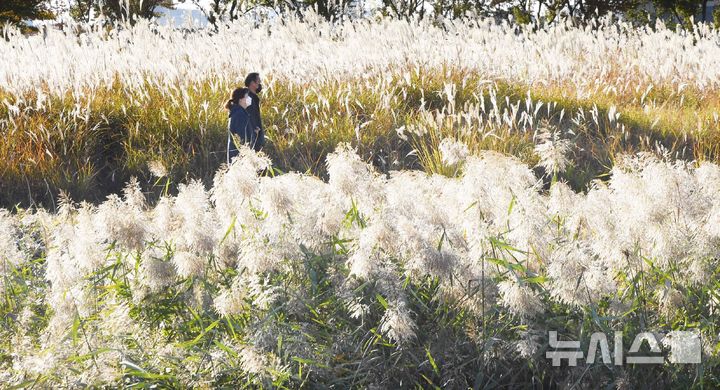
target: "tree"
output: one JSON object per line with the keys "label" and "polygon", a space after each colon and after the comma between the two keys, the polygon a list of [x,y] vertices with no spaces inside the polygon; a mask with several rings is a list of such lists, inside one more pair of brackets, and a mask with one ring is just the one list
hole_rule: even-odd
{"label": "tree", "polygon": [[164,7],[170,9],[174,9],[174,0],[75,0],[70,7],[70,12],[74,19],[86,22],[90,21],[93,17],[101,14],[112,21],[123,20],[127,20],[131,22],[140,18],[147,18],[156,17],[162,14],[156,11],[158,7]]}
{"label": "tree", "polygon": [[174,0],[105,0],[103,10],[104,14],[114,20],[138,18],[150,18],[162,15],[155,10],[159,7],[162,7],[170,9],[174,8]]}
{"label": "tree", "polygon": [[657,17],[674,19],[678,23],[685,26],[690,26],[691,19],[700,13],[703,5],[703,0],[654,0],[653,3]]}
{"label": "tree", "polygon": [[587,21],[597,16],[602,16],[611,13],[625,13],[635,9],[644,3],[642,0],[577,0],[573,1],[567,0],[538,0],[539,5],[538,9],[545,9],[547,22],[552,22],[557,16],[566,16],[579,21]]}
{"label": "tree", "polygon": [[360,3],[355,0],[280,0],[260,0],[259,5],[267,6],[271,6],[281,12],[293,12],[302,18],[302,12],[309,10],[314,10],[321,16],[328,20],[340,20],[349,14],[351,9]]}
{"label": "tree", "polygon": [[399,18],[410,19],[416,17],[423,19],[426,12],[425,4],[427,3],[423,0],[382,0],[385,13]]}
{"label": "tree", "polygon": [[24,30],[36,30],[32,27],[24,23],[28,20],[42,20],[53,19],[54,15],[49,8],[46,0],[2,0],[0,3],[0,24],[9,23],[20,27]]}
{"label": "tree", "polygon": [[89,22],[92,16],[92,14],[96,1],[94,0],[75,0],[70,6],[69,11],[74,20],[79,21],[85,22]]}
{"label": "tree", "polygon": [[220,22],[237,20],[246,9],[246,7],[249,3],[248,1],[238,0],[210,0],[209,3],[199,0],[179,0],[180,3],[184,3],[188,2],[196,6],[204,15],[210,24],[217,27],[217,24]]}
{"label": "tree", "polygon": [[652,24],[655,20],[659,19],[669,22],[667,27],[674,28],[678,25],[687,28],[693,28],[691,21],[698,21],[708,19],[708,0],[653,0],[644,2],[643,7],[640,7],[628,13],[631,20],[638,24]]}

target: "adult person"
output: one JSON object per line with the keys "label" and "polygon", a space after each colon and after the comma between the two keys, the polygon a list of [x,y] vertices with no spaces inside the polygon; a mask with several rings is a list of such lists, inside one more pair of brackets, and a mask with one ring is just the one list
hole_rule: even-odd
{"label": "adult person", "polygon": [[227,164],[240,153],[233,139],[233,135],[236,135],[242,143],[247,144],[251,147],[255,146],[257,139],[257,134],[253,129],[251,120],[247,110],[252,103],[252,98],[250,97],[248,88],[236,88],[232,93],[230,98],[224,107],[229,111],[228,130],[227,157]]}
{"label": "adult person", "polygon": [[260,104],[260,99],[258,95],[262,90],[262,86],[259,73],[253,72],[254,73],[249,73],[245,79],[245,85],[250,92],[249,94],[252,100],[251,105],[246,109],[253,127],[257,133],[257,140],[254,145],[254,150],[258,151],[265,145],[265,134],[261,119]]}

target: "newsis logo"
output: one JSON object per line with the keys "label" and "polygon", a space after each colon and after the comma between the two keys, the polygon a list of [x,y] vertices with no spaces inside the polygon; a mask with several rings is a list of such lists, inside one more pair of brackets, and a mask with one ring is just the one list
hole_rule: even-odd
{"label": "newsis logo", "polygon": [[[606,364],[613,364],[619,366],[626,364],[663,364],[665,360],[661,344],[669,351],[668,359],[669,363],[684,364],[701,364],[701,341],[699,335],[696,331],[673,331],[664,335],[647,332],[637,334],[634,339],[626,356],[623,347],[623,332],[614,332],[613,339],[613,349],[610,350],[607,335],[601,332],[592,333],[586,353],[582,350],[580,341],[559,341],[557,331],[549,331],[549,347],[554,350],[546,352],[546,358],[552,359],[552,366],[563,366],[565,361],[568,366],[577,366],[579,361],[584,359],[587,364],[592,364],[599,360]],[[643,343],[648,346],[649,351],[641,351]]]}

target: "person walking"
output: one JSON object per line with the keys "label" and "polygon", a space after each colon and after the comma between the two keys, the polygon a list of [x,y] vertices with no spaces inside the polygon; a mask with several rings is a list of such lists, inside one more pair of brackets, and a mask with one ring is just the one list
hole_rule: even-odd
{"label": "person walking", "polygon": [[228,124],[227,162],[229,165],[233,159],[240,153],[233,137],[233,135],[237,136],[241,142],[253,148],[257,140],[257,134],[253,129],[251,121],[247,109],[252,103],[252,98],[250,97],[248,88],[237,88],[232,92],[231,97],[224,107],[228,110],[229,119]]}
{"label": "person walking", "polygon": [[249,95],[252,99],[250,106],[246,108],[253,131],[257,134],[256,141],[253,146],[254,151],[259,151],[265,145],[265,134],[261,119],[260,98],[258,95],[262,90],[262,86],[259,73],[252,72],[248,74],[245,80],[245,86],[249,91]]}

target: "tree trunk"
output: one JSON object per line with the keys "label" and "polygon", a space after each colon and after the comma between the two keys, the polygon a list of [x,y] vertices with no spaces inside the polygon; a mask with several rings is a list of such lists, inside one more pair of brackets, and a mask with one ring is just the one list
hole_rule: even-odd
{"label": "tree trunk", "polygon": [[536,20],[538,23],[541,21],[542,15],[542,8],[544,3],[542,0],[538,2],[538,7],[537,11]]}
{"label": "tree trunk", "polygon": [[236,20],[238,19],[237,12],[238,14],[237,5],[237,0],[232,0],[231,7],[229,13],[229,17],[231,21]]}

